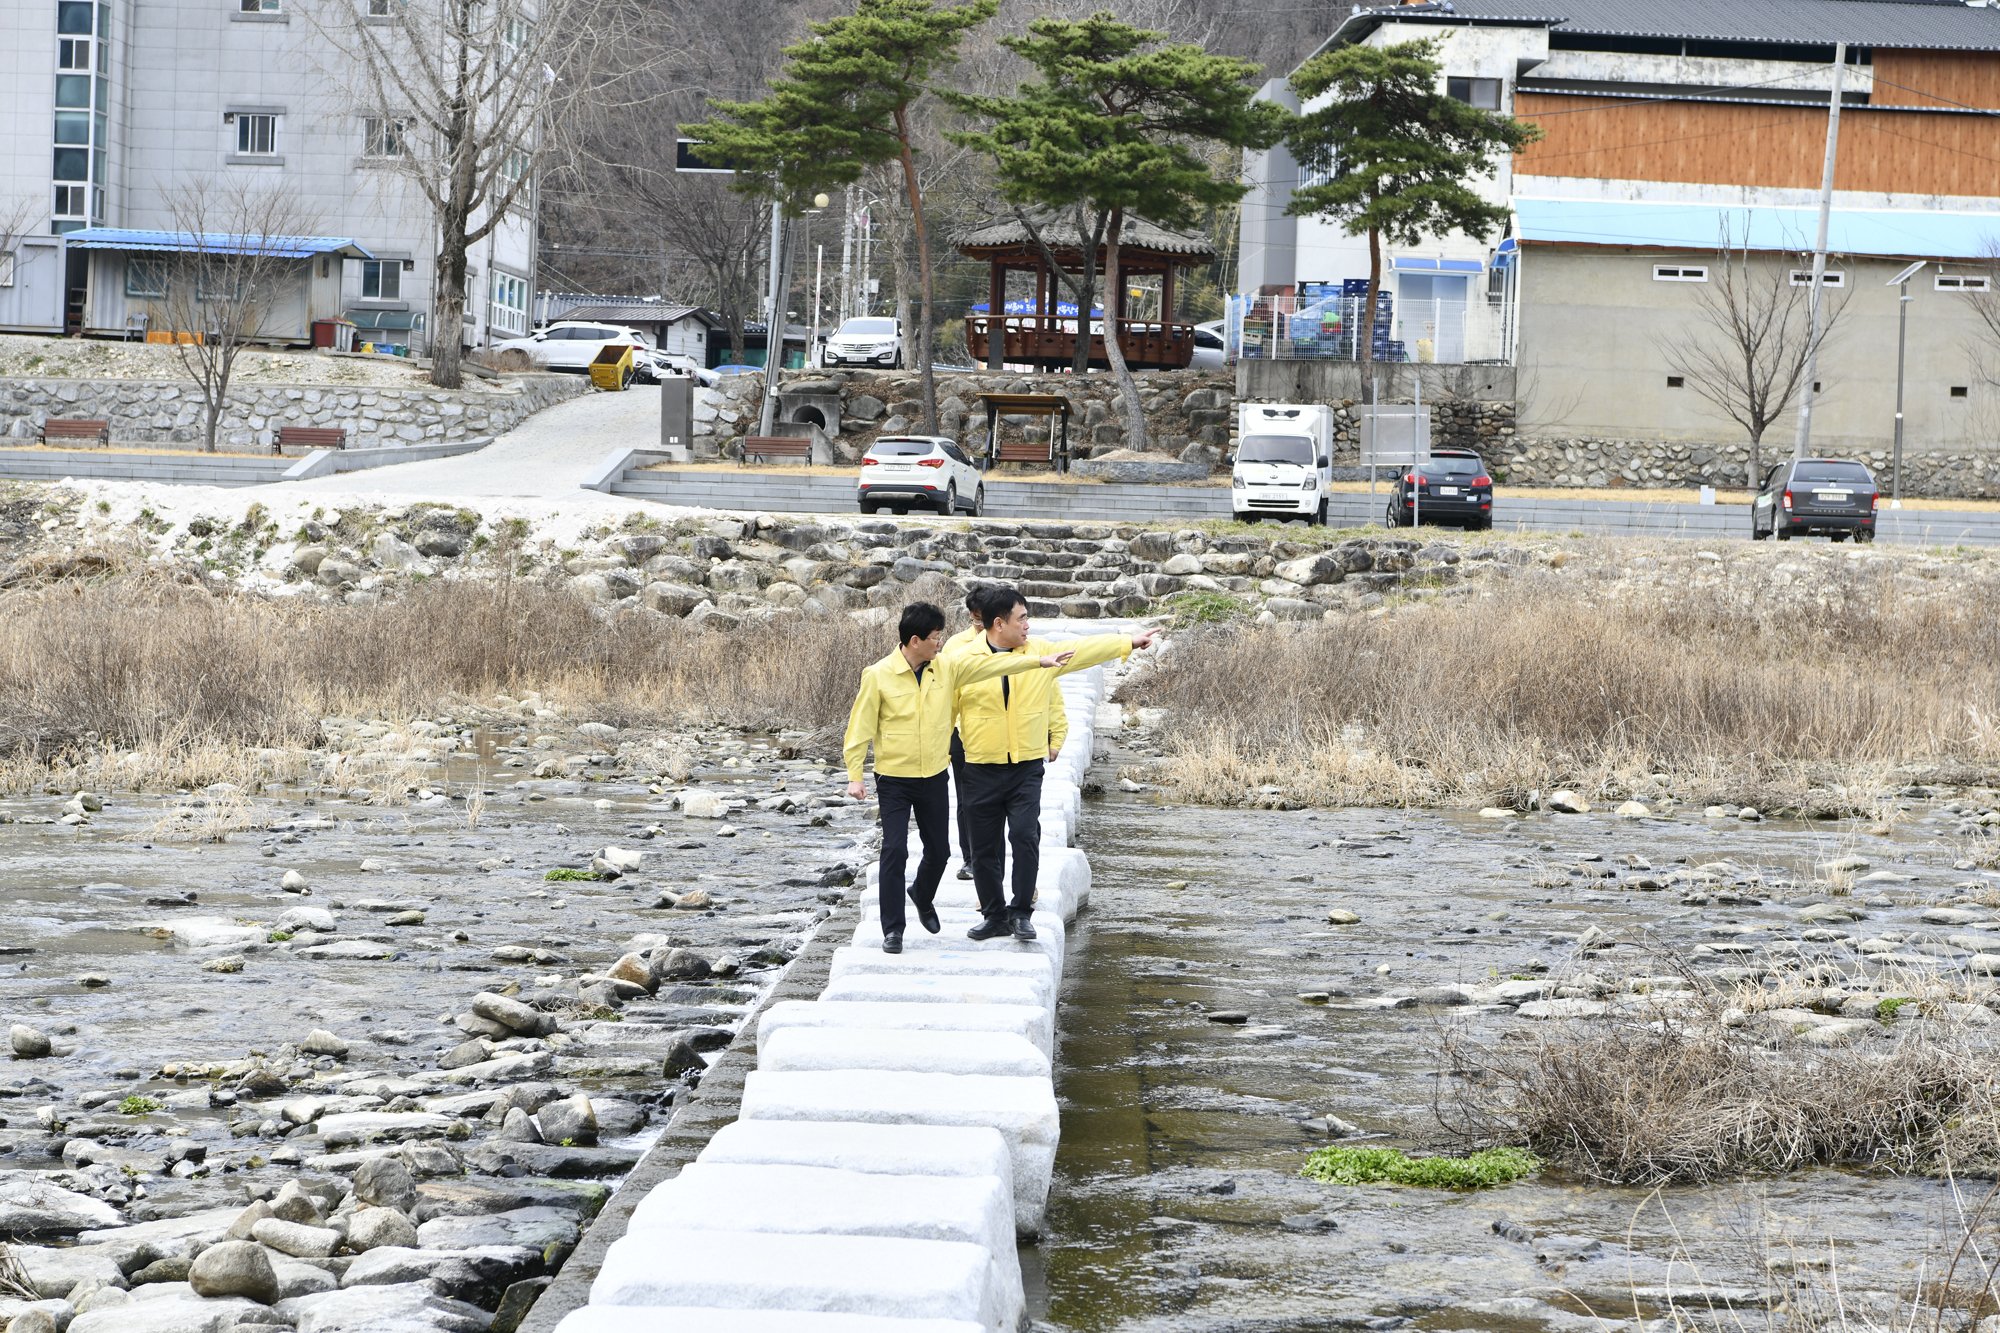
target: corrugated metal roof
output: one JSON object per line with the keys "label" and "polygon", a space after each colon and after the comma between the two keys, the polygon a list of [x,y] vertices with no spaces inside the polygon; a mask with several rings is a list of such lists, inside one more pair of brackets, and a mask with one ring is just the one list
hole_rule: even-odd
{"label": "corrugated metal roof", "polygon": [[567,308],[558,318],[562,320],[595,320],[609,322],[674,322],[692,315],[710,328],[723,328],[722,322],[707,310],[698,306],[639,301],[635,302],[602,302],[581,304]]}
{"label": "corrugated metal roof", "polygon": [[[1651,247],[1712,252],[1719,248],[1726,228],[1732,246],[1765,251],[1810,251],[1817,229],[1816,207],[1731,207],[1615,201],[1515,198],[1515,233],[1525,242]],[[1846,255],[1916,259],[1978,259],[2000,240],[2000,214],[1834,209],[1829,222],[1829,252]]]}
{"label": "corrugated metal roof", "polygon": [[1357,40],[1382,22],[1402,20],[1448,24],[1493,20],[1511,23],[1545,23],[1567,34],[1822,45],[1843,41],[1852,46],[1924,49],[2000,50],[2000,9],[1967,5],[1958,0],[1675,0],[1671,5],[1652,0],[1453,0],[1448,11],[1442,6],[1376,8],[1367,9],[1343,22],[1334,40]]}
{"label": "corrugated metal roof", "polygon": [[349,258],[370,259],[374,256],[350,238],[274,236],[262,237],[216,233],[196,233],[112,228],[88,228],[66,233],[65,240],[69,245],[87,249],[131,250],[185,253],[198,252],[216,255],[237,254],[266,254],[284,258],[306,258],[330,253]]}

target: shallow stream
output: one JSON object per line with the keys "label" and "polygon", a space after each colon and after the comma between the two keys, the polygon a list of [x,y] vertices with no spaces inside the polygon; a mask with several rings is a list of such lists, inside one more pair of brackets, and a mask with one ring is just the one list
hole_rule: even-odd
{"label": "shallow stream", "polygon": [[[1549,1171],[1511,1185],[1472,1193],[1315,1183],[1298,1175],[1310,1151],[1331,1141],[1323,1116],[1350,1121],[1378,1144],[1415,1149],[1437,1138],[1431,1107],[1447,1024],[1482,1042],[1533,1023],[1509,1007],[1414,1004],[1423,987],[1591,971],[1607,976],[1651,970],[1626,944],[1579,961],[1574,935],[1595,925],[1624,943],[1645,932],[1684,955],[1703,942],[1752,946],[1695,958],[1696,969],[1764,964],[1779,954],[1853,958],[1840,943],[1801,941],[1814,864],[1854,851],[1913,880],[1889,890],[1858,888],[1868,918],[1850,924],[1851,941],[1900,930],[1951,964],[1945,929],[1918,921],[1920,911],[1995,878],[1950,868],[1962,851],[1959,819],[1918,803],[1892,836],[1865,836],[1850,825],[1544,814],[1504,824],[1459,812],[1211,810],[1154,804],[1151,795],[1107,795],[1088,802],[1078,837],[1094,864],[1092,904],[1075,929],[1059,1019],[1063,1138],[1047,1234],[1024,1254],[1039,1327],[1089,1333],[1111,1330],[1580,1329],[1659,1319],[1666,1306],[1631,1291],[1705,1284],[1752,1304],[1785,1296],[1791,1278],[1765,1279],[1771,1255],[1835,1256],[1844,1291],[1910,1289],[1921,1277],[1947,1195],[1935,1181],[1829,1170],[1662,1192],[1597,1186]],[[1732,901],[1684,906],[1687,888],[1641,889],[1628,853],[1663,872],[1727,859],[1749,869]],[[1330,908],[1350,909],[1359,923],[1328,925]],[[1210,1021],[1219,1011],[1247,1012],[1247,1021]]]}

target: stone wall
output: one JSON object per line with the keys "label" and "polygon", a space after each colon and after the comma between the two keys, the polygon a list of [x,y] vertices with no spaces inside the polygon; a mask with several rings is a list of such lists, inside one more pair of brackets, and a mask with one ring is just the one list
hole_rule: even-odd
{"label": "stone wall", "polygon": [[[1745,486],[1750,470],[1749,445],[1535,436],[1523,439],[1515,453],[1490,459],[1511,486],[1646,487]],[[1901,470],[1902,494],[1915,497],[1978,498],[2000,496],[2000,454],[1989,450],[1916,450],[1906,446]],[[1790,455],[1792,444],[1790,431],[1768,435],[1761,450],[1761,465],[1766,468]],[[1886,493],[1891,483],[1892,455],[1885,449],[1860,455]]]}
{"label": "stone wall", "polygon": [[[280,426],[345,427],[349,447],[364,448],[498,436],[541,409],[592,390],[586,377],[555,374],[510,375],[499,387],[453,391],[428,388],[240,383],[230,391],[218,439],[220,449],[238,452],[268,452]],[[110,421],[112,444],[198,444],[202,439],[206,412],[198,388],[192,381],[0,378],[0,438],[33,439],[48,416]]]}
{"label": "stone wall", "polygon": [[[987,426],[977,395],[988,392],[1061,394],[1071,403],[1070,441],[1078,456],[1094,456],[1124,449],[1129,441],[1124,402],[1111,375],[954,374],[936,377],[941,432],[970,445],[983,446]],[[1232,436],[1235,402],[1230,371],[1182,371],[1138,373],[1151,453],[1216,463]],[[915,429],[921,412],[919,378],[910,372],[785,372],[780,382],[781,395],[838,395],[841,405],[835,449],[844,461],[856,461],[877,436]],[[732,377],[697,392],[695,435],[696,456],[735,455],[739,439],[758,425],[763,379],[762,374]],[[1003,438],[1047,439],[1043,426],[1027,417],[1002,417]]]}

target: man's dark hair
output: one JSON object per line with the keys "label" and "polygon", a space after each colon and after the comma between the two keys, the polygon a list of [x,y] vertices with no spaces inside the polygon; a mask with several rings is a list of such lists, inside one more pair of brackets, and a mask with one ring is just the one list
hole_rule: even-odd
{"label": "man's dark hair", "polygon": [[982,600],[983,622],[989,625],[995,621],[1012,615],[1016,605],[1025,607],[1025,598],[1016,588],[1004,586],[988,587]]}
{"label": "man's dark hair", "polygon": [[989,586],[978,586],[967,592],[965,599],[965,607],[970,617],[976,622],[983,624],[986,618],[983,607],[985,598],[990,590]]}
{"label": "man's dark hair", "polygon": [[914,602],[903,608],[899,623],[899,646],[907,645],[911,639],[927,639],[933,634],[943,629],[946,623],[944,612],[937,605],[927,602]]}

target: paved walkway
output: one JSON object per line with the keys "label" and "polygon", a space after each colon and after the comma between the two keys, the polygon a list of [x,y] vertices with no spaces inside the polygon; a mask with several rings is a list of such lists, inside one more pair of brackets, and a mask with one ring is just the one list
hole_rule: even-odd
{"label": "paved walkway", "polygon": [[582,489],[581,484],[615,448],[656,446],[659,438],[659,392],[642,387],[618,393],[593,393],[546,408],[477,453],[284,484],[287,491],[448,499],[486,497],[557,499],[568,501],[609,500],[613,497]]}

